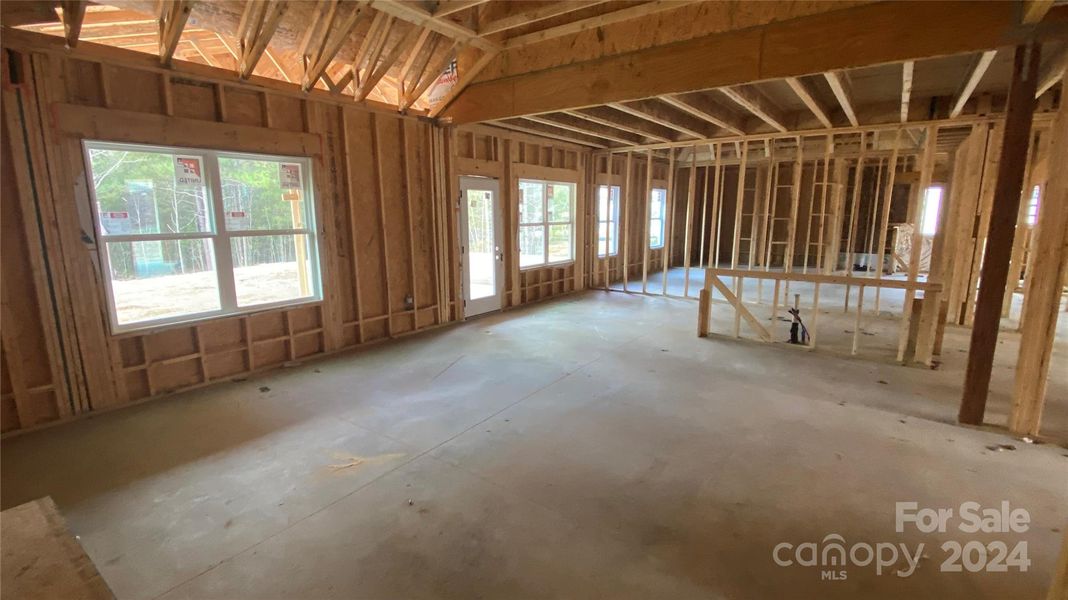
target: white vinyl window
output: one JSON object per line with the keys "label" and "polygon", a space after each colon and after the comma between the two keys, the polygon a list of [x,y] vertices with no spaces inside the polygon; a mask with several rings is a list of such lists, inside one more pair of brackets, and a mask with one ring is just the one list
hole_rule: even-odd
{"label": "white vinyl window", "polygon": [[84,144],[101,260],[108,277],[107,290],[112,329],[115,333],[153,326],[319,300],[321,295],[310,163],[308,158],[268,156],[196,149],[174,148],[88,141]]}
{"label": "white vinyl window", "polygon": [[598,188],[598,257],[605,257],[607,249],[607,256],[614,256],[618,255],[619,219],[620,187],[601,185]]}
{"label": "white vinyl window", "polygon": [[1028,201],[1026,217],[1026,224],[1029,226],[1033,226],[1037,224],[1039,203],[1040,199],[1040,186],[1037,185],[1032,188],[1032,193]]}
{"label": "white vinyl window", "polygon": [[521,179],[519,183],[519,221],[518,232],[520,255],[520,268],[526,268],[572,262],[574,255],[574,222],[575,184]]}
{"label": "white vinyl window", "polygon": [[655,188],[651,190],[649,209],[649,247],[653,249],[663,248],[664,244],[667,193],[666,189],[660,188]]}

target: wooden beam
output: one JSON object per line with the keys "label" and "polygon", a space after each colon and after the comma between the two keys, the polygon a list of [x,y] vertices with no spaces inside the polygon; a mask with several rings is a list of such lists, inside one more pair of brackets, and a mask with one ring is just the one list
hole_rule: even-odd
{"label": "wooden beam", "polygon": [[83,0],[62,0],[60,4],[62,9],[62,16],[64,32],[64,36],[67,48],[72,48],[76,47],[82,28],[86,11],[87,2]]}
{"label": "wooden beam", "polygon": [[676,95],[666,95],[659,98],[664,102],[737,135],[745,135],[744,127],[742,121],[725,109],[714,102],[702,92],[688,94]]}
{"label": "wooden beam", "polygon": [[162,3],[159,21],[160,31],[159,55],[161,64],[165,66],[169,66],[181,35],[194,3],[189,0],[175,0],[170,3]]}
{"label": "wooden beam", "polygon": [[1019,205],[1035,104],[1035,92],[1040,51],[1037,43],[1015,48],[1014,69],[1006,113],[1003,139],[983,260],[960,409],[958,418],[961,423],[979,425],[983,420],[1000,324],[1003,300]]}
{"label": "wooden beam", "polygon": [[[1006,2],[978,2],[962,12],[958,3],[937,1],[917,3],[891,1],[874,3],[733,31],[711,34],[661,46],[475,83],[442,114],[458,124],[606,104],[659,95],[681,93],[877,64],[993,49],[1002,45],[1017,26],[1016,6]],[[1027,31],[1043,41],[1061,34],[1057,27]],[[575,81],[596,82],[596,85],[573,85]],[[1062,10],[1055,7],[1046,21]]]}
{"label": "wooden beam", "polygon": [[[366,47],[366,51],[360,55],[352,65],[352,70],[357,82],[357,99],[362,100],[375,86],[366,87],[366,83],[373,78],[374,72],[384,51],[395,22],[395,17],[387,16],[378,29],[374,38]],[[375,17],[383,15],[383,12]],[[373,83],[377,84],[377,80]]]}
{"label": "wooden beam", "polygon": [[750,86],[723,87],[719,91],[734,102],[759,118],[780,132],[786,132],[785,117],[777,107],[762,93],[754,87]]}
{"label": "wooden beam", "polygon": [[479,35],[489,35],[558,16],[607,2],[607,0],[561,0],[556,2],[541,4],[526,10],[517,11],[485,24],[479,28]]}
{"label": "wooden beam", "polygon": [[252,30],[248,41],[240,40],[240,59],[238,67],[240,77],[245,80],[252,74],[255,68],[288,8],[288,3],[283,0],[270,0],[267,4],[263,21],[260,26]]}
{"label": "wooden beam", "polygon": [[500,50],[500,46],[483,38],[475,31],[446,18],[437,18],[429,12],[412,3],[395,0],[367,0],[370,7],[416,25],[428,28],[440,34],[462,43],[471,45],[485,52],[495,52]]}
{"label": "wooden beam", "polygon": [[905,61],[902,66],[902,83],[901,96],[900,119],[901,123],[905,123],[908,121],[909,109],[911,95],[913,82],[914,68],[915,64],[914,61]]}
{"label": "wooden beam", "polygon": [[[1040,71],[1036,92],[1036,98],[1042,95],[1056,84],[1061,81],[1068,67],[1068,43],[1065,43],[1051,55],[1047,57]],[[1043,47],[1044,52],[1047,48]]]}
{"label": "wooden beam", "polygon": [[817,100],[814,87],[808,82],[798,77],[787,77],[786,82],[798,97],[815,116],[824,127],[829,128],[834,127],[828,116],[829,111]]}
{"label": "wooden beam", "polygon": [[[1029,265],[1031,285],[1024,299],[1022,332],[1015,379],[1012,408],[1008,426],[1015,435],[1038,435],[1045,401],[1060,302],[1068,265],[1068,169],[1058,168],[1050,171],[1048,183],[1045,187],[1036,225],[1033,256],[1042,258]],[[1068,107],[1062,102],[1058,116],[1053,126],[1049,162],[1055,165],[1068,165]]]}
{"label": "wooden beam", "polygon": [[504,44],[506,49],[513,49],[612,24],[647,16],[664,11],[676,9],[700,0],[653,0],[653,1],[592,17],[575,21],[546,29],[510,38]]}
{"label": "wooden beam", "polygon": [[621,112],[608,107],[593,107],[580,110],[567,110],[562,112],[588,121],[626,131],[662,142],[669,142],[674,141],[672,130],[650,123],[644,119],[634,117],[628,113]]}
{"label": "wooden beam", "polygon": [[950,118],[957,118],[961,113],[966,103],[972,94],[996,55],[996,50],[991,50],[983,52],[974,58],[967,75],[958,92],[952,108],[949,114]]}
{"label": "wooden beam", "polygon": [[823,73],[826,80],[830,86],[843,111],[851,125],[854,127],[860,126],[855,113],[850,80],[845,73],[836,71],[828,71]]}
{"label": "wooden beam", "polygon": [[591,122],[585,119],[564,113],[555,113],[547,115],[532,115],[523,118],[528,120],[552,126],[570,130],[576,132],[601,138],[609,141],[627,145],[635,145],[641,143],[644,138],[639,136],[620,131],[610,127]]}
{"label": "wooden beam", "polygon": [[610,107],[615,109],[652,122],[690,136],[701,138],[712,137],[716,132],[709,123],[696,118],[671,106],[661,104],[653,100],[640,100],[626,103],[610,103]]}
{"label": "wooden beam", "polygon": [[491,123],[493,125],[526,133],[596,148],[607,148],[602,140],[563,129],[529,121],[524,118],[518,118],[506,121],[499,121]]}

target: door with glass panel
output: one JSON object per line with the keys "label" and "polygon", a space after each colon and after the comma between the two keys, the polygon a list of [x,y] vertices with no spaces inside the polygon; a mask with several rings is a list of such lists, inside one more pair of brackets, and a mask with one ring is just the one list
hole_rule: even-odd
{"label": "door with glass panel", "polygon": [[500,309],[502,305],[504,281],[504,270],[501,213],[499,207],[499,185],[497,180],[479,177],[460,177],[461,199],[461,245],[463,260],[463,279],[465,306],[464,315],[469,317]]}

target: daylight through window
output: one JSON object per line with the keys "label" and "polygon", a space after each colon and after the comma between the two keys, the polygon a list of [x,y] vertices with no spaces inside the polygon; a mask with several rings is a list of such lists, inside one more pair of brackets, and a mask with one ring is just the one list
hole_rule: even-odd
{"label": "daylight through window", "polygon": [[321,298],[309,159],[94,142],[86,142],[102,261],[109,276],[109,300],[113,330],[123,331],[140,327],[313,300]]}
{"label": "daylight through window", "polygon": [[607,248],[607,255],[615,257],[618,253],[620,186],[610,186],[600,185],[598,189],[598,257],[605,257]]}
{"label": "daylight through window", "polygon": [[519,227],[520,267],[524,268],[573,261],[573,256],[575,184],[530,180],[519,180]]}

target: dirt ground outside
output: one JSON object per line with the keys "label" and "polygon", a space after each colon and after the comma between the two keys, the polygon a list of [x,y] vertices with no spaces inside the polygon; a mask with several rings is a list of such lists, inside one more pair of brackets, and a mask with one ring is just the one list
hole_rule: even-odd
{"label": "dirt ground outside", "polygon": [[[113,281],[113,292],[119,324],[128,324],[188,314],[195,314],[220,309],[217,274],[213,270],[198,273],[164,276],[133,280]],[[234,269],[238,303],[243,307],[295,299],[305,296],[300,290],[296,261],[262,264]]]}

